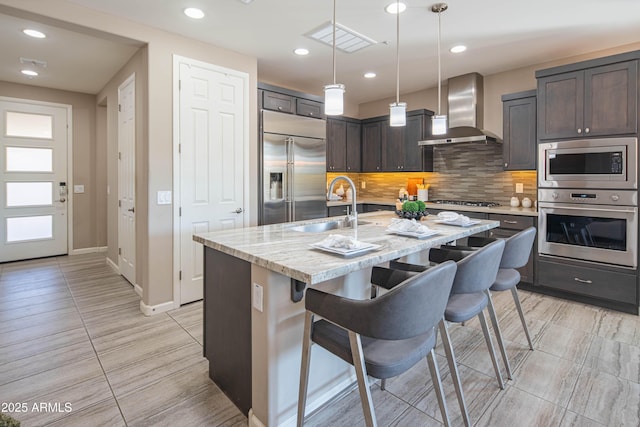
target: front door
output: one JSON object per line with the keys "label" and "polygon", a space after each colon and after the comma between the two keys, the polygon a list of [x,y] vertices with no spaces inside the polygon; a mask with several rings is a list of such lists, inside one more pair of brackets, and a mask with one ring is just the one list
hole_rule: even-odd
{"label": "front door", "polygon": [[244,73],[186,59],[179,60],[180,95],[179,100],[179,185],[176,197],[179,207],[180,305],[203,298],[203,246],[192,239],[193,234],[244,226],[246,217],[245,206],[245,153],[248,147],[247,104],[248,76]]}
{"label": "front door", "polygon": [[68,197],[67,157],[70,111],[70,107],[58,104],[40,103],[34,101],[2,98],[0,102],[0,166],[0,262],[66,254],[68,250],[67,228],[68,224],[67,213]]}

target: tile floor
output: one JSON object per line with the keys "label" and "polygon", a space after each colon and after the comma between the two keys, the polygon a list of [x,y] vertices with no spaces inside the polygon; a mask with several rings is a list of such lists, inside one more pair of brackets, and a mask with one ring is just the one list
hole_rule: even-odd
{"label": "tile floor", "polygon": [[[4,264],[0,264],[0,404],[25,426],[176,426],[244,426],[248,421],[207,376],[207,361],[202,356],[202,303],[196,303],[147,318],[139,312],[139,299],[130,284],[112,271],[102,255],[83,255]],[[640,426],[640,318],[631,315],[521,291],[521,299],[537,351],[529,351],[508,292],[494,295],[514,374],[504,390],[499,390],[477,321],[450,327],[471,418],[476,426]],[[442,425],[426,362],[387,382],[387,391],[381,391],[377,382],[371,386],[380,426],[435,426]],[[358,394],[355,389],[342,398],[308,416],[307,426],[351,426],[364,425]],[[442,348],[437,347],[438,360],[454,425],[461,425],[460,414]]]}

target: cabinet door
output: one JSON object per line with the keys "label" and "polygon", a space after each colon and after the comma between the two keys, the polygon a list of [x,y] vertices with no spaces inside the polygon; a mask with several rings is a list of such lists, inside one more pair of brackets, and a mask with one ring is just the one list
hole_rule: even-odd
{"label": "cabinet door", "polygon": [[286,113],[295,113],[295,97],[274,92],[264,91],[263,94],[263,108],[265,109],[278,111]]}
{"label": "cabinet door", "polygon": [[580,136],[583,128],[584,84],[584,71],[578,71],[540,78],[538,82],[538,138],[542,140]]}
{"label": "cabinet door", "polygon": [[362,153],[362,172],[381,172],[381,137],[383,126],[383,122],[372,122],[363,124]]}
{"label": "cabinet door", "polygon": [[585,70],[585,106],[584,133],[595,136],[637,133],[637,83],[638,79],[637,66],[637,61],[632,61],[593,68]]}
{"label": "cabinet door", "polygon": [[346,160],[345,156],[346,152],[346,127],[347,123],[343,120],[331,118],[327,120],[327,172],[346,171]]}
{"label": "cabinet door", "polygon": [[349,172],[361,172],[361,154],[362,150],[361,146],[362,132],[362,127],[360,123],[346,122],[346,170]]}
{"label": "cabinet door", "polygon": [[426,120],[426,116],[421,114],[422,115],[411,116],[407,117],[406,125],[404,129],[403,144],[403,158],[402,171],[423,171],[423,158],[422,147],[418,145],[418,141],[423,140],[424,130],[424,121]]}
{"label": "cabinet door", "polygon": [[299,115],[306,116],[314,118],[323,119],[326,117],[324,113],[324,103],[319,102],[300,98],[296,98],[296,114]]}
{"label": "cabinet door", "polygon": [[536,170],[536,97],[520,98],[503,102],[503,157],[505,170]]}
{"label": "cabinet door", "polygon": [[389,126],[388,121],[384,123],[385,130],[382,134],[382,171],[395,172],[401,171],[404,163],[404,154],[403,150],[404,144],[404,127],[393,127]]}

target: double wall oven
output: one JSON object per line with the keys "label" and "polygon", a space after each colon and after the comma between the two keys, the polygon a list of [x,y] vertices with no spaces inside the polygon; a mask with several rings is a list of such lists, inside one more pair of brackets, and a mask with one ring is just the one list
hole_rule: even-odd
{"label": "double wall oven", "polygon": [[637,174],[637,138],[625,137],[551,142],[539,144],[538,197],[539,219],[538,250],[540,255],[597,263],[632,269],[638,268],[638,197]]}

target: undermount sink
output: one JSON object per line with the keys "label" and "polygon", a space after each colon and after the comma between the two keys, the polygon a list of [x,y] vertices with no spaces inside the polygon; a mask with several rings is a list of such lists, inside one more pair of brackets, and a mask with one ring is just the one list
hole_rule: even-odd
{"label": "undermount sink", "polygon": [[[330,230],[346,228],[351,228],[351,224],[344,220],[333,220],[331,221],[323,222],[300,225],[291,227],[290,230],[298,232],[322,232]],[[364,221],[358,220],[358,225],[362,225],[369,224],[369,221]]]}

